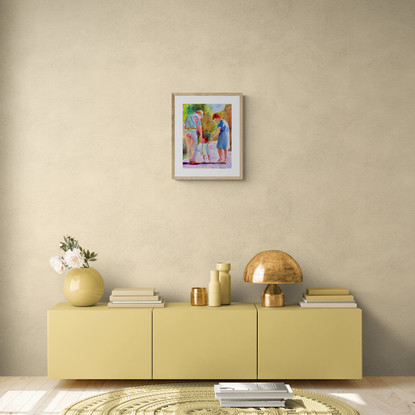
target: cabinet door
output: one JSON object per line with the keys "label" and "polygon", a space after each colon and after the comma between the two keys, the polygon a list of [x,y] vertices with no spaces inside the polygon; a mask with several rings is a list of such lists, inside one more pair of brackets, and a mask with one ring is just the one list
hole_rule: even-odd
{"label": "cabinet door", "polygon": [[151,379],[152,373],[152,309],[109,309],[106,304],[99,304],[93,307],[74,307],[66,303],[61,303],[48,311],[48,378],[63,379]]}
{"label": "cabinet door", "polygon": [[256,310],[253,304],[235,303],[231,305],[222,307],[192,306],[186,303],[168,303],[165,308],[154,309],[153,375],[155,379],[256,379]]}
{"label": "cabinet door", "polygon": [[290,305],[278,308],[269,308],[258,306],[258,379],[354,379],[362,377],[362,336],[361,309],[304,309],[297,305]]}

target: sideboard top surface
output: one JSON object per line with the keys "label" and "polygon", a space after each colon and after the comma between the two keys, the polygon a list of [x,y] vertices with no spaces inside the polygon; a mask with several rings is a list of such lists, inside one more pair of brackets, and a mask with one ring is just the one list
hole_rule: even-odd
{"label": "sideboard top surface", "polygon": [[93,312],[113,312],[126,311],[137,310],[141,312],[151,312],[154,308],[109,308],[107,303],[98,303],[93,306],[84,306],[86,307],[78,306],[74,306],[67,302],[63,303],[59,303],[53,307],[48,310],[51,311],[58,311]]}
{"label": "sideboard top surface", "polygon": [[255,303],[240,303],[236,302],[229,305],[223,305],[218,307],[204,306],[193,306],[187,302],[166,302],[165,308],[154,308],[154,310],[161,311],[168,309],[173,310],[185,310],[183,309],[202,311],[200,312],[229,311],[255,310]]}
{"label": "sideboard top surface", "polygon": [[219,307],[201,306],[193,306],[187,302],[167,302],[164,308],[145,307],[141,308],[109,308],[106,302],[96,304],[95,306],[85,307],[76,307],[67,302],[59,303],[50,309],[52,311],[71,311],[93,312],[98,311],[119,312],[120,310],[127,311],[144,312],[155,311],[162,312],[163,310],[176,311],[191,310],[197,312],[218,312],[239,311],[258,310],[258,312],[303,312],[327,310],[331,312],[335,310],[361,312],[361,308],[312,308],[306,309],[299,306],[298,303],[289,303],[282,307],[262,307],[260,303],[244,303],[234,302],[229,305],[224,305]]}
{"label": "sideboard top surface", "polygon": [[233,303],[230,305],[224,305],[219,307],[199,306],[193,306],[189,303],[183,302],[167,302],[164,308],[145,307],[117,308],[109,308],[107,303],[99,303],[94,306],[86,307],[80,307],[74,306],[67,302],[63,303],[59,303],[50,309],[54,311],[66,311],[70,310],[87,312],[100,311],[117,312],[121,310],[145,311],[153,310],[162,311],[167,309],[172,310],[193,310],[199,312],[231,311],[255,310],[255,303]]}
{"label": "sideboard top surface", "polygon": [[297,303],[288,303],[284,305],[286,306],[280,307],[264,307],[259,303],[255,303],[256,309],[257,307],[258,312],[316,312],[321,312],[327,310],[331,312],[335,312],[335,310],[339,310],[341,312],[348,311],[359,312],[363,311],[359,307],[353,308],[343,308],[339,307],[327,308],[303,308]]}

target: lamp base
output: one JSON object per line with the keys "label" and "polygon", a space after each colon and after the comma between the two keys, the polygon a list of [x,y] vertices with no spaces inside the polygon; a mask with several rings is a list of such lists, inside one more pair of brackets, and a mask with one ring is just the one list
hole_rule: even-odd
{"label": "lamp base", "polygon": [[264,307],[280,307],[284,306],[284,293],[281,289],[277,284],[268,284],[262,293],[261,301],[261,305]]}

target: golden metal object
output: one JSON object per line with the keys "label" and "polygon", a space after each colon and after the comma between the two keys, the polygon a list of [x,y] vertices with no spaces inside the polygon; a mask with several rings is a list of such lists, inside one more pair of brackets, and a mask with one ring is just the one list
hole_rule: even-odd
{"label": "golden metal object", "polygon": [[261,283],[275,283],[279,284],[286,283],[293,283],[302,282],[302,272],[300,267],[296,261],[288,254],[282,251],[274,250],[267,251],[264,251],[253,257],[247,265],[244,272],[244,282]]}
{"label": "golden metal object", "polygon": [[262,293],[261,300],[261,305],[264,307],[280,307],[284,306],[284,293],[281,289],[278,284],[268,284],[265,289]]}
{"label": "golden metal object", "polygon": [[303,278],[301,269],[298,263],[288,254],[282,251],[273,250],[265,251],[258,254],[250,260],[245,269],[243,278],[245,282],[258,283],[264,283],[268,284],[263,293],[261,303],[265,307],[279,307],[284,306],[284,294],[277,284],[293,283],[302,282]]}
{"label": "golden metal object", "polygon": [[192,306],[206,306],[207,304],[207,292],[206,288],[202,287],[193,287],[191,291],[190,298],[190,302]]}

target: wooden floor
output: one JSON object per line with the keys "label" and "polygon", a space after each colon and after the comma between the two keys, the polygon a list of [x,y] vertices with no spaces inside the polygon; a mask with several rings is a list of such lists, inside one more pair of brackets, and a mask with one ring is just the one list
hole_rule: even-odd
{"label": "wooden floor", "polygon": [[[58,414],[64,408],[77,401],[95,394],[103,393],[111,390],[153,383],[166,383],[158,381],[129,381],[73,380],[50,380],[45,377],[0,377],[0,415],[8,414],[19,415],[46,414],[44,415]],[[339,381],[287,381],[292,387],[314,391],[332,396],[347,403],[356,409],[362,415],[400,415],[415,414],[415,377],[366,377],[361,380]]]}

